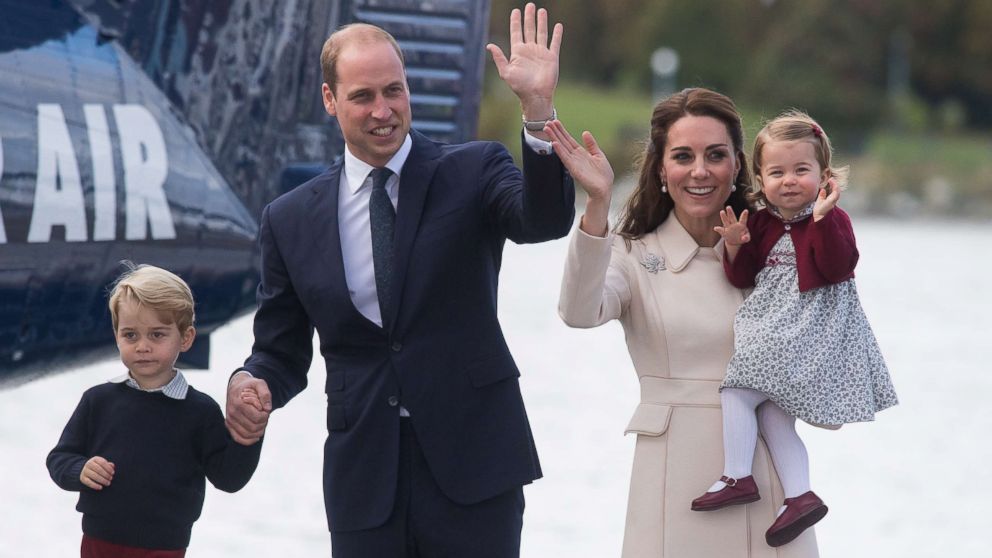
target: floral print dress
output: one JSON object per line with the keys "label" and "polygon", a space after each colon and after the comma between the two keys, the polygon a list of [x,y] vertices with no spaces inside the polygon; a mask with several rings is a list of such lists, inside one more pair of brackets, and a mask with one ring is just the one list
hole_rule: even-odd
{"label": "floral print dress", "polygon": [[[755,288],[737,312],[734,325],[735,349],[722,387],[748,388],[763,392],[786,412],[811,424],[825,426],[873,420],[876,412],[897,404],[897,397],[879,347],[859,301],[854,279],[802,292],[799,288],[795,249],[790,234],[783,234],[772,249],[755,280]],[[792,220],[809,218],[812,207]]]}

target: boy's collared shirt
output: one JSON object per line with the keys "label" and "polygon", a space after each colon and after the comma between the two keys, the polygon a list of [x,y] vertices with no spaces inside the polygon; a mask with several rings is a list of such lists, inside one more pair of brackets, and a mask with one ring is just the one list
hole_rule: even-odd
{"label": "boy's collared shirt", "polygon": [[181,371],[175,370],[176,373],[172,380],[165,385],[158,388],[150,389],[143,389],[128,372],[108,381],[112,383],[124,383],[129,387],[142,391],[151,392],[161,392],[166,396],[173,399],[181,400],[185,400],[188,390],[188,384]]}

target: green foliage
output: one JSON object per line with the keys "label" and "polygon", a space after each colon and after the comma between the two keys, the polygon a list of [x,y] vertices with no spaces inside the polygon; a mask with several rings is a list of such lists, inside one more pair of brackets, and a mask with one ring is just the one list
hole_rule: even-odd
{"label": "green foliage", "polygon": [[982,216],[992,215],[992,158],[988,157],[992,149],[992,138],[987,135],[947,135],[927,133],[906,134],[889,132],[878,132],[869,139],[862,154],[852,161],[852,188],[865,191],[868,198],[868,209],[885,212],[891,211],[889,204],[892,199],[913,199],[920,205],[920,211]]}
{"label": "green foliage", "polygon": [[[564,0],[537,2],[548,9],[552,20],[565,23],[560,84],[556,100],[561,119],[575,136],[588,128],[600,142],[619,176],[627,170],[647,133],[652,104],[649,58],[657,47],[673,47],[682,59],[676,87],[706,86],[732,96],[743,114],[748,149],[764,121],[793,106],[808,111],[830,134],[841,160],[852,165],[852,188],[848,203],[861,195],[869,210],[892,211],[894,207],[988,216],[992,214],[992,140],[986,131],[992,126],[992,0]],[[480,135],[519,149],[520,115],[517,102],[505,86],[487,74],[488,89],[482,104]],[[523,0],[492,0],[491,39],[507,49],[507,15],[512,7],[523,7]]]}
{"label": "green foliage", "polygon": [[[652,51],[664,45],[676,49],[681,59],[678,88],[700,85],[720,90],[744,105],[803,108],[838,135],[855,137],[884,124],[935,129],[957,126],[975,130],[992,126],[992,2],[985,0],[591,0],[550,0],[537,3],[549,9],[552,21],[564,22],[565,30],[561,69],[566,80],[648,92],[652,80],[648,63]],[[507,15],[512,7],[523,7],[524,1],[492,0],[491,37],[498,44],[507,45]]]}
{"label": "green foliage", "polygon": [[[649,95],[644,94],[612,90],[574,83],[560,83],[556,93],[555,104],[560,119],[572,135],[581,142],[580,135],[584,130],[590,130],[619,175],[629,169],[642,141],[646,140],[653,103]],[[510,147],[519,161],[519,137],[521,126],[519,107],[515,98],[501,82],[492,81],[483,100],[480,115],[479,138],[499,141]]]}

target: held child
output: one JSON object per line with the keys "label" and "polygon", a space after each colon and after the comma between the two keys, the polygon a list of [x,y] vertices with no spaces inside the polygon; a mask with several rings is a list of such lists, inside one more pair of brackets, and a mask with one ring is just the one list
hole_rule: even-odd
{"label": "held child", "polygon": [[219,489],[234,493],[247,483],[258,464],[261,442],[247,447],[234,442],[227,432],[220,408],[209,396],[194,389],[174,367],[179,353],[189,349],[195,336],[193,297],[186,283],[176,275],[156,267],[141,265],[128,270],[118,279],[110,295],[109,304],[117,345],[127,374],[86,391],[46,462],[51,476],[62,489],[81,492],[76,509],[83,513],[81,557],[176,558],[184,556],[190,539],[192,525],[202,511],[206,478]]}
{"label": "held child", "polygon": [[831,143],[818,124],[803,112],[789,111],[769,122],[757,135],[752,159],[758,189],[753,196],[765,206],[749,219],[746,209],[738,219],[729,207],[721,213],[722,227],[714,227],[724,238],[726,250],[725,270],[730,282],[739,288],[755,288],[737,313],[734,326],[735,352],[721,388],[725,464],[724,475],[703,495],[692,502],[692,510],[707,511],[760,499],[751,471],[759,423],[787,497],[778,517],[765,535],[769,546],[785,545],[822,518],[828,509],[810,489],[807,452],[795,429],[795,417],[820,427],[837,428],[846,423],[873,420],[875,413],[898,403],[884,360],[860,304],[853,279],[858,253],[849,216],[835,205],[846,182],[847,168],[831,168]]}

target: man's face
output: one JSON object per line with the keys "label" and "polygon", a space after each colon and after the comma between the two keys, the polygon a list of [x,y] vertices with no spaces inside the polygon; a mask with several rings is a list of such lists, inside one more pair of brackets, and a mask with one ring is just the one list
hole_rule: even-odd
{"label": "man's face", "polygon": [[325,82],[322,89],[325,108],[329,114],[336,117],[347,146],[355,157],[375,167],[383,167],[400,148],[410,130],[411,112],[408,88],[402,63],[391,45],[383,40],[370,43],[356,43],[346,46],[340,54],[337,63],[337,83],[333,93]]}

